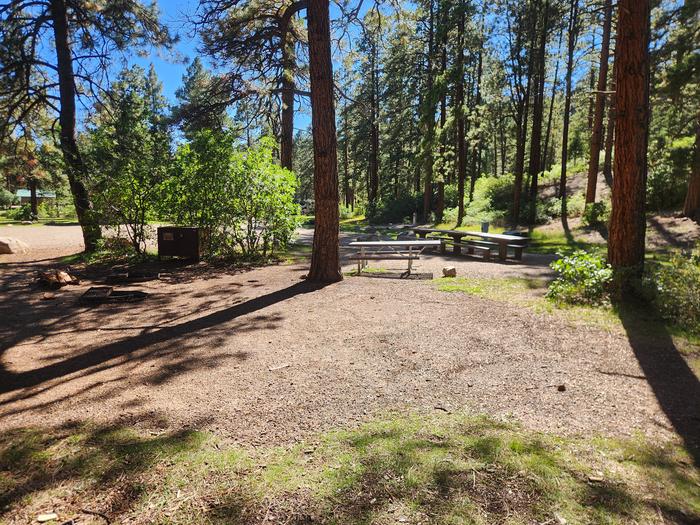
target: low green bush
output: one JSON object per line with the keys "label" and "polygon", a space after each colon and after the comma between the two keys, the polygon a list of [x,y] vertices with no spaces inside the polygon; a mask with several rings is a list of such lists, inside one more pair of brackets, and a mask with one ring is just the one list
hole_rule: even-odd
{"label": "low green bush", "polygon": [[550,265],[558,274],[557,278],[550,284],[547,297],[557,303],[600,305],[608,301],[613,275],[612,269],[603,258],[580,249],[568,255],[558,254],[562,257]]}
{"label": "low green bush", "polygon": [[609,201],[599,201],[586,205],[583,211],[582,218],[583,224],[590,227],[595,227],[603,224],[607,224],[610,218],[611,208]]}
{"label": "low green bush", "polygon": [[385,198],[381,199],[375,204],[367,207],[367,217],[370,223],[375,224],[383,224],[405,222],[411,222],[414,211],[420,215],[422,211],[422,195],[416,195],[405,194],[398,197]]}
{"label": "low green bush", "polygon": [[693,253],[684,255],[680,253],[674,254],[667,264],[662,264],[652,269],[644,278],[645,289],[650,291],[652,300],[662,318],[668,322],[694,334],[700,335],[700,247]]}
{"label": "low green bush", "polygon": [[16,199],[15,195],[11,192],[3,188],[0,188],[0,207],[4,208],[9,206],[13,204]]}
{"label": "low green bush", "polygon": [[33,213],[30,204],[24,204],[19,208],[15,210],[10,214],[10,218],[17,221],[30,221],[37,220],[38,217]]}

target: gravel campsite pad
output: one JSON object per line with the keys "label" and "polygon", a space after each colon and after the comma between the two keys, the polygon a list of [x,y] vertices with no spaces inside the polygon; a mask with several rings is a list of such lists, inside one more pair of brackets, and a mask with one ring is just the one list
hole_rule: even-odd
{"label": "gravel campsite pad", "polygon": [[[12,264],[2,267],[0,406],[0,429],[53,425],[85,420],[134,424],[147,429],[192,428],[211,430],[233,441],[251,445],[292,442],[327,429],[350,426],[392,411],[463,411],[513,417],[531,428],[565,434],[599,432],[616,435],[638,432],[668,437],[680,420],[696,426],[699,406],[688,401],[698,382],[682,374],[647,378],[649,351],[678,355],[670,338],[661,340],[567,321],[562,317],[503,302],[439,290],[434,281],[347,276],[343,282],[316,290],[302,279],[307,265],[284,264],[242,271],[207,267],[203,264],[165,274],[161,279],[137,284],[149,296],[140,303],[89,305],[79,303],[79,296],[101,280],[88,276],[77,286],[63,288],[49,301],[32,284],[37,264]],[[468,261],[457,264],[460,275],[484,275],[491,267],[504,274],[549,275],[545,262],[512,266]],[[428,256],[420,269],[438,270],[443,261]]]}

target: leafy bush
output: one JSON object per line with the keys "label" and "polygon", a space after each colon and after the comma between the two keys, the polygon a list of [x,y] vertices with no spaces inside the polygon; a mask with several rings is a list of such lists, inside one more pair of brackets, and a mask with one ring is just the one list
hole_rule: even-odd
{"label": "leafy bush", "polygon": [[612,282],[613,274],[612,269],[603,258],[579,249],[566,257],[559,253],[561,258],[550,265],[558,274],[557,278],[550,284],[547,297],[558,303],[581,304],[587,304],[596,305],[604,303],[608,298],[609,288]]}
{"label": "leafy bush", "polygon": [[650,210],[660,210],[678,208],[683,202],[687,187],[687,177],[691,168],[690,164],[693,157],[694,134],[669,141],[667,137],[668,133],[662,133],[650,145],[649,165],[647,187],[647,203]]}
{"label": "leafy bush", "polygon": [[585,192],[579,192],[569,197],[567,204],[567,215],[570,217],[577,217],[582,215],[585,207]]}
{"label": "leafy bush", "polygon": [[6,189],[2,188],[0,191],[0,207],[7,207],[13,204],[16,198],[14,194]]}
{"label": "leafy bush", "polygon": [[395,198],[380,199],[373,207],[368,206],[367,211],[367,216],[370,223],[377,224],[384,224],[402,222],[411,220],[414,212],[421,213],[422,207],[422,195],[415,196],[413,195],[405,194]]}
{"label": "leafy bush", "polygon": [[95,206],[103,224],[123,225],[136,252],[141,253],[145,251],[148,232],[147,221],[154,218],[157,202],[161,194],[161,185],[167,174],[170,157],[170,135],[164,115],[164,102],[153,79],[145,76],[145,72],[138,66],[122,71],[119,78],[112,86],[109,103],[100,106],[85,138],[87,143],[86,159],[91,171]]}
{"label": "leafy bush", "polygon": [[590,227],[594,227],[599,225],[606,224],[610,218],[611,207],[608,201],[599,201],[586,205],[582,217],[583,224]]}
{"label": "leafy bush", "polygon": [[37,220],[38,217],[33,213],[30,204],[24,204],[19,208],[13,211],[10,216],[13,220],[22,221],[30,221]]}
{"label": "leafy bush", "polygon": [[163,213],[176,224],[201,227],[207,240],[206,252],[215,256],[232,256],[239,250],[246,257],[259,252],[265,255],[277,244],[286,245],[299,222],[300,206],[293,201],[298,182],[295,175],[274,162],[274,142],[268,138],[261,139],[257,145],[242,151],[236,148],[236,138],[231,132],[215,132],[207,130],[194,134],[192,141],[181,145],[176,152],[171,175],[165,185]]}
{"label": "leafy bush", "polygon": [[689,255],[677,254],[673,255],[668,264],[660,265],[645,276],[644,282],[646,290],[651,290],[653,302],[661,315],[665,320],[693,333],[700,335],[700,249],[696,249],[695,253]]}

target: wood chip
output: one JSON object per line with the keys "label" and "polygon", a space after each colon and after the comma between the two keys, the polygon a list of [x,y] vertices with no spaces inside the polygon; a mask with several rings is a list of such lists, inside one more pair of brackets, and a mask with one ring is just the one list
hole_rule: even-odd
{"label": "wood chip", "polygon": [[58,515],[55,513],[45,513],[37,516],[37,520],[39,523],[43,523],[58,519]]}
{"label": "wood chip", "polygon": [[288,363],[273,367],[268,367],[268,370],[272,372],[273,371],[275,371],[283,369],[291,366],[292,365]]}

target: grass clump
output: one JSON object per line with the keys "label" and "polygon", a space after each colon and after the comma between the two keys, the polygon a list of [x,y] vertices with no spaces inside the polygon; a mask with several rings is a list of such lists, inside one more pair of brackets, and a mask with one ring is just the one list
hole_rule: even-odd
{"label": "grass clump", "polygon": [[293,446],[250,448],[224,445],[217,437],[197,431],[144,436],[131,429],[81,426],[58,429],[28,429],[9,432],[0,437],[0,516],[33,517],[41,509],[52,508],[62,520],[78,518],[81,508],[92,508],[115,520],[137,523],[336,523],[340,524],[385,523],[478,524],[501,523],[521,524],[564,519],[571,523],[650,523],[663,518],[666,523],[691,523],[700,518],[699,474],[686,450],[670,443],[653,443],[642,438],[620,440],[604,438],[563,438],[527,431],[513,423],[461,414],[393,417],[369,423],[356,429],[333,431]]}

